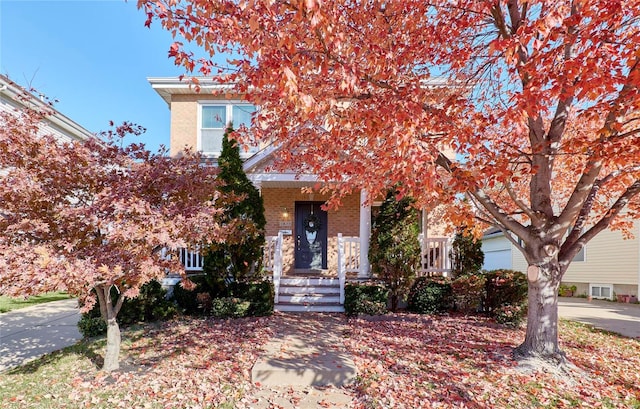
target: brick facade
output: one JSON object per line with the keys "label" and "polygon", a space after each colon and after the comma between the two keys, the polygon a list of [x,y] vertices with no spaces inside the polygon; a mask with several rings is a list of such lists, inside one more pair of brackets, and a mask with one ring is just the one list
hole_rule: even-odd
{"label": "brick facade", "polygon": [[[265,216],[267,221],[266,230],[266,236],[275,236],[281,228],[292,230],[292,235],[284,236],[283,251],[283,274],[292,273],[294,266],[294,239],[296,235],[294,218],[295,202],[324,201],[328,199],[327,195],[303,193],[300,188],[273,188],[263,187],[261,191],[265,208]],[[327,264],[329,271],[337,272],[337,234],[341,232],[343,236],[359,236],[360,198],[359,193],[347,196],[343,199],[341,207],[337,210],[328,210],[328,245]]]}

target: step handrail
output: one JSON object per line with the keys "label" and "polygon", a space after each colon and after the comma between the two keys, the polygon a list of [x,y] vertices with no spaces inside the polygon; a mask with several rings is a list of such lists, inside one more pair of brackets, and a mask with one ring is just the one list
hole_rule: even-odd
{"label": "step handrail", "polygon": [[345,241],[342,235],[342,233],[338,233],[338,274],[340,289],[340,304],[344,306],[345,298],[345,293],[346,271],[345,258],[344,249],[344,245]]}
{"label": "step handrail", "polygon": [[274,292],[275,290],[274,298],[274,302],[276,305],[279,301],[279,292],[281,276],[282,276],[283,265],[282,261],[283,261],[282,247],[283,241],[283,233],[280,231],[278,234],[275,245],[274,253],[273,276]]}

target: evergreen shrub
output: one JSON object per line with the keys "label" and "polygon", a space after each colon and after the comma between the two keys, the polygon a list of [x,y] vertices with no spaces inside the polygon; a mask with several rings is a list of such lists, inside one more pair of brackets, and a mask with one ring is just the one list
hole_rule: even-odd
{"label": "evergreen shrub", "polygon": [[[166,290],[164,290],[159,282],[154,280],[143,285],[140,289],[140,294],[135,298],[125,300],[118,314],[117,319],[119,325],[124,327],[137,323],[168,319],[175,315],[178,311],[174,303],[166,299]],[[97,301],[93,308],[88,312],[83,314],[78,324],[78,328],[84,337],[91,337],[101,335],[106,333],[107,325],[101,315]],[[118,294],[116,289],[112,288],[111,292],[112,302],[116,301]]]}
{"label": "evergreen shrub", "polygon": [[504,269],[485,271],[483,274],[486,277],[484,306],[486,311],[491,313],[498,308],[505,305],[521,305],[526,304],[528,291],[528,284],[526,275],[519,271]]}
{"label": "evergreen shrub", "polygon": [[350,316],[357,316],[358,314],[371,315],[381,315],[387,313],[387,304],[389,296],[389,290],[383,286],[370,284],[363,285],[347,283],[345,286],[345,301],[344,305],[345,311],[345,315]]}
{"label": "evergreen shrub", "polygon": [[211,316],[218,318],[236,318],[247,317],[251,304],[250,302],[239,298],[231,297],[226,297],[222,298],[215,298],[211,300]]}
{"label": "evergreen shrub", "polygon": [[433,314],[447,311],[452,305],[452,287],[450,281],[444,278],[419,277],[414,283],[409,293],[408,304],[408,310],[414,312],[422,314]]}

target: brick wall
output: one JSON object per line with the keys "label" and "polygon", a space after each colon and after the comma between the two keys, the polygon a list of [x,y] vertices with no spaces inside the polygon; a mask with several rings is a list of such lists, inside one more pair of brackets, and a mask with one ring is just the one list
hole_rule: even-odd
{"label": "brick wall", "polygon": [[[264,201],[266,221],[266,236],[275,236],[281,228],[289,228],[280,225],[281,222],[290,222],[293,235],[284,237],[283,250],[283,268],[284,274],[292,272],[294,265],[294,245],[293,238],[296,234],[294,219],[296,201],[327,201],[328,196],[315,193],[313,194],[303,193],[300,188],[274,188],[262,187],[262,194]],[[341,208],[328,211],[328,270],[337,271],[337,234],[341,233],[345,236],[359,236],[359,225],[360,195],[359,193],[350,195],[343,199]],[[283,214],[286,207],[287,215]]]}

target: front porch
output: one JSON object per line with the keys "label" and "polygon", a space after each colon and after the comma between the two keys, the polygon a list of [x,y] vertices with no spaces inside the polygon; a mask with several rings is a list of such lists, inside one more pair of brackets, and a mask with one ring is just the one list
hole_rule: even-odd
{"label": "front porch", "polygon": [[[287,242],[282,231],[275,236],[267,236],[263,254],[263,268],[273,282],[275,290],[275,310],[280,311],[307,311],[340,312],[344,311],[344,289],[347,282],[366,281],[372,277],[368,260],[368,252],[362,252],[362,239],[357,236],[345,236],[341,233],[337,233],[335,250],[336,268],[318,269],[297,269],[286,266]],[[451,243],[450,239],[441,237],[424,239],[423,233],[419,236],[422,262],[416,274],[418,276],[447,276],[451,270],[449,254]],[[203,258],[199,253],[187,251],[183,249],[179,255],[188,273],[197,274],[202,272]]]}

